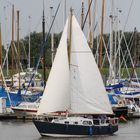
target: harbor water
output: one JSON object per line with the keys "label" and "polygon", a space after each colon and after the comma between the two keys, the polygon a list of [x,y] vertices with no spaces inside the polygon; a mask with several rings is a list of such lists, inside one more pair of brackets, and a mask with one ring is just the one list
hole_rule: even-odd
{"label": "harbor water", "polygon": [[97,136],[84,138],[55,138],[41,137],[39,133],[32,122],[26,122],[14,120],[8,120],[0,121],[0,140],[43,140],[47,139],[52,140],[69,140],[67,139],[74,140],[82,140],[80,139],[87,140],[92,140],[90,139],[99,140],[140,140],[140,119],[132,119],[134,120],[130,120],[126,123],[120,123],[119,126],[119,131],[113,135],[111,136]]}

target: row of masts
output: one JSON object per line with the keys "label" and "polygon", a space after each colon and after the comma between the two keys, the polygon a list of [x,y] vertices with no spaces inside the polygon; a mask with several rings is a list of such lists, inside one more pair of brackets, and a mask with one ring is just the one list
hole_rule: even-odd
{"label": "row of masts", "polygon": [[[12,84],[13,86],[13,82],[14,68],[14,4],[12,7],[12,37],[11,42],[12,56]],[[19,11],[17,11],[17,43],[18,57],[17,55],[18,59],[18,67],[19,81],[19,89],[20,87],[20,53],[19,38]],[[3,66],[2,61],[2,43],[1,28],[1,24],[0,27],[0,64],[2,69],[2,64]],[[2,76],[1,79],[3,79]]]}
{"label": "row of masts", "polygon": [[[114,19],[113,10],[113,0],[111,2],[110,25],[110,50],[109,75],[110,82],[112,82],[111,79],[113,79],[113,64],[114,66],[113,57],[113,17]],[[102,60],[103,41],[104,19],[104,0],[102,0],[102,11],[100,29],[100,37],[99,44],[100,42],[99,62],[99,66],[100,70],[102,67],[103,58]],[[93,41],[94,35],[92,35],[93,30],[92,32],[93,23],[92,23],[94,19],[92,21],[91,18],[91,6],[92,0],[88,0],[88,8],[89,25],[88,23],[89,29],[89,45],[92,50],[93,48]],[[19,38],[19,11],[17,11],[17,39],[18,57],[18,64],[19,70],[18,68],[19,78],[19,88],[20,86],[20,55]],[[12,6],[12,38],[11,43],[12,55],[13,57],[14,55],[14,6]],[[44,6],[44,2],[43,5],[43,13],[42,24],[43,40],[44,45],[45,43],[45,21]],[[45,57],[46,50],[44,46],[43,57],[43,65],[44,81],[46,81],[46,59],[45,61],[46,55]],[[51,54],[52,52],[51,59],[53,63],[54,53],[54,35],[52,30],[51,37]],[[81,20],[81,28],[83,28],[84,20],[84,0],[82,3]],[[30,30],[29,33],[29,49],[28,58],[29,58],[28,63],[29,69],[31,65],[30,62],[30,46],[31,48],[30,41]],[[12,56],[12,75],[14,74],[14,59]],[[53,20],[53,7],[50,7],[51,11],[51,20]],[[120,32],[118,32],[118,43],[120,46]],[[0,35],[0,49],[3,49],[1,48],[2,44],[1,37],[1,32]],[[2,67],[2,54],[0,54],[0,61]],[[66,16],[66,0],[65,1],[65,8],[64,6],[65,14],[65,18]],[[119,66],[120,66],[120,55],[121,55],[119,50]],[[96,4],[97,0],[95,0],[95,2],[94,4],[96,8]],[[13,75],[12,77],[12,86],[13,84]],[[95,18],[95,11],[94,13],[93,12]],[[32,17],[29,17],[29,21],[31,18]],[[119,67],[119,71],[120,71],[120,67]],[[0,29],[1,31],[1,26]],[[120,74],[120,72],[118,73]],[[120,75],[118,76],[120,77]]]}
{"label": "row of masts", "polygon": [[[12,34],[11,43],[10,47],[11,45],[12,59],[12,68],[11,72],[12,78],[11,76],[12,82],[12,86],[14,81],[13,78],[13,76],[15,72],[14,67],[14,50],[15,44],[14,39],[15,41],[14,34],[15,29],[14,22],[15,18],[14,13],[15,13],[14,9],[14,5],[12,5]],[[19,89],[20,87],[20,48],[19,31],[20,31],[19,24],[19,13],[21,12],[17,11],[17,51],[18,68],[19,84]],[[43,56],[43,70],[44,76],[43,74],[44,80],[44,85],[45,87],[46,75],[46,50],[45,48],[47,47],[44,47]],[[44,4],[44,0],[43,3],[43,9],[42,26],[43,40],[43,44],[45,44],[45,19]],[[51,43],[52,59],[51,58],[53,64],[54,54],[54,35],[52,30],[51,39]],[[31,46],[30,42],[31,38],[30,33],[30,28],[29,30],[29,44],[28,61],[28,67],[29,69],[31,67],[30,56],[31,58],[30,53]],[[0,25],[0,64],[2,67],[2,45],[1,28],[1,23]],[[53,12],[52,14],[53,7],[50,7],[51,11],[51,16],[53,21]],[[29,23],[31,19],[31,18],[29,15]],[[7,58],[8,60],[8,56],[7,54]]]}
{"label": "row of masts", "polygon": [[[14,67],[14,36],[14,5],[12,7],[12,38],[11,42],[12,56],[12,86],[13,84]],[[93,0],[88,0],[88,4],[89,10],[88,8],[89,24],[89,45],[92,50],[93,44],[93,38],[91,25],[92,27],[91,18],[91,7],[90,9],[92,1]],[[17,40],[18,56],[18,65],[19,81],[19,88],[20,86],[20,55],[19,38],[19,11],[17,11]],[[104,0],[102,0],[102,16],[101,25],[100,42],[100,67],[101,69],[102,61],[102,39],[103,29],[104,13]],[[43,3],[43,14],[42,25],[43,39],[43,43],[45,43],[45,23],[44,6],[44,0]],[[46,65],[45,55],[46,51],[44,46],[43,61],[44,81],[46,81],[46,68],[45,64]],[[52,32],[51,37],[51,42],[52,46],[51,47],[52,57],[51,59],[53,63],[54,53],[54,39],[53,30]],[[84,0],[82,3],[81,24],[81,27],[83,27],[84,19]],[[30,69],[30,46],[31,48],[30,43],[30,32],[29,34],[29,48],[28,59],[29,59],[28,66]],[[0,61],[2,67],[2,54],[0,54]],[[53,20],[52,11],[53,7],[50,7],[51,11],[51,16]],[[65,12],[66,10],[66,0],[65,2]],[[0,39],[0,43],[2,42]],[[2,46],[1,43],[0,46]],[[30,16],[29,19],[30,21]]]}

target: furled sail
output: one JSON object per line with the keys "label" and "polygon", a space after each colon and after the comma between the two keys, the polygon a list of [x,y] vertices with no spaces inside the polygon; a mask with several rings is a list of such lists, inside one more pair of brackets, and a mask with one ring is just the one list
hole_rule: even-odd
{"label": "furled sail", "polygon": [[92,53],[89,47],[86,39],[75,17],[73,15],[72,20],[72,41],[71,47],[70,74],[70,81],[71,89],[70,87],[71,99],[71,113],[78,114],[112,114],[112,110],[105,89],[102,79],[101,75],[98,68]]}
{"label": "furled sail", "polygon": [[67,43],[67,36],[68,20],[67,20],[59,45],[57,51],[49,76],[44,92],[39,108],[37,113],[39,114],[37,115],[46,114],[52,112],[61,111],[65,111],[69,108],[70,104],[69,86],[69,67],[68,60]]}

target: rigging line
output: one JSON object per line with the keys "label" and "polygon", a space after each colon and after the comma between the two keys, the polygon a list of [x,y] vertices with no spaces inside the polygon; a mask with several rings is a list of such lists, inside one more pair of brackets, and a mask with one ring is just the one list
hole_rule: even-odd
{"label": "rigging line", "polygon": [[11,5],[13,5],[13,3],[12,3],[8,0],[5,1]]}
{"label": "rigging line", "polygon": [[[98,25],[98,22],[96,22],[95,26],[93,28],[93,33],[94,35],[96,30],[96,29]],[[94,36],[93,34],[92,40],[92,50],[93,48],[92,53],[94,49],[93,50],[94,44]]]}
{"label": "rigging line", "polygon": [[0,75],[1,75],[4,82],[4,87],[6,91],[10,104],[11,107],[12,104],[11,99],[9,94],[9,90],[6,84],[6,82],[3,72],[1,65],[0,66]]}
{"label": "rigging line", "polygon": [[[104,35],[102,39],[105,50],[106,56],[105,57],[107,56],[108,61],[110,65],[109,53],[108,55],[108,50],[107,50],[109,46],[109,41],[108,39],[107,46],[105,42]],[[98,26],[99,32],[101,30],[99,24],[97,24]],[[103,62],[101,68],[103,68],[104,64],[104,62]],[[104,59],[103,61],[105,61],[105,58]],[[97,48],[99,45],[98,43],[98,45]],[[96,14],[98,15],[98,13]],[[97,16],[97,17],[98,17],[99,16]],[[96,53],[97,53],[97,52],[96,51]]]}
{"label": "rigging line", "polygon": [[[136,77],[138,83],[139,83],[138,78],[137,72],[136,71],[135,66],[132,59],[132,56],[128,47],[126,39],[124,35],[124,34],[123,32],[124,39],[128,52],[128,53],[130,57],[130,61],[131,61],[133,71]],[[130,76],[130,78],[131,78],[131,77]]]}
{"label": "rigging line", "polygon": [[88,15],[88,14],[90,10],[91,5],[93,0],[91,0],[90,5],[89,5],[87,13],[84,21],[82,27],[82,31],[84,29],[85,25]]}
{"label": "rigging line", "polygon": [[[16,46],[14,42],[14,47],[16,55],[18,55],[17,47]],[[20,62],[20,68],[18,68],[18,67],[17,65],[17,69],[22,69],[21,70],[23,73],[23,69],[21,61]],[[17,59],[18,58],[15,58],[15,62]]]}
{"label": "rigging line", "polygon": [[[105,54],[103,60],[103,62],[101,67],[102,69],[105,64],[105,59],[107,58],[109,64],[110,66],[110,61],[108,49],[109,49],[109,44],[110,42],[109,41],[110,37],[108,37],[108,42],[107,42],[105,43],[105,40],[103,36],[103,42],[105,50]],[[107,43],[107,46],[106,44]]]}
{"label": "rigging line", "polygon": [[[133,46],[131,45],[131,43],[133,39],[133,36],[134,36],[134,32],[132,34],[130,38],[129,43],[128,43],[128,46],[130,46],[131,48],[130,48],[130,51],[132,49]],[[127,50],[124,52],[123,56],[124,56],[124,57],[127,63],[128,58],[129,58],[129,55],[127,53],[128,52]],[[121,63],[120,67],[122,67],[123,64],[123,61]],[[120,49],[121,49],[121,46],[120,46]],[[122,71],[122,73],[125,71]],[[131,46],[132,46],[132,47]]]}
{"label": "rigging line", "polygon": [[40,25],[42,16],[41,16],[38,21],[34,28],[34,31],[37,30],[38,26]]}
{"label": "rigging line", "polygon": [[[123,32],[124,32],[127,24],[128,20],[131,10],[134,0],[132,0],[130,5],[127,17],[124,27],[122,31]],[[121,34],[120,42],[121,42],[123,38],[123,34]],[[117,53],[118,51],[120,49],[117,49]]]}
{"label": "rigging line", "polygon": [[128,20],[128,19],[130,15],[131,10],[133,5],[134,0],[132,0],[130,5],[128,13],[124,27],[123,31],[124,30],[125,30]]}
{"label": "rigging line", "polygon": [[[117,56],[119,52],[119,50],[121,46],[119,47],[118,48],[115,54],[113,65],[115,65],[115,62],[117,58]],[[133,38],[134,32],[133,32],[128,43],[127,44],[129,47],[131,44],[131,42]],[[126,49],[124,56],[125,57],[126,57],[126,60],[127,62],[128,57],[125,56],[127,56],[127,51]],[[121,67],[123,62],[123,60],[121,63]],[[121,42],[118,43],[121,44]],[[121,39],[121,41],[122,41],[122,40]]]}
{"label": "rigging line", "polygon": [[80,13],[81,15],[81,11],[82,7],[80,7],[75,14],[75,10],[74,13],[77,18]]}
{"label": "rigging line", "polygon": [[[134,0],[132,0],[130,5],[128,13],[124,27],[123,32],[125,30],[128,20],[131,10]],[[120,41],[121,43],[122,40],[122,35]],[[118,53],[119,48],[117,51]],[[116,57],[116,56],[115,55],[115,57]]]}
{"label": "rigging line", "polygon": [[[107,54],[104,56],[104,62],[102,63],[102,65],[101,65],[101,69],[103,68],[104,65],[104,62],[105,62],[105,57],[107,57],[110,66],[110,58],[109,58],[109,52],[108,52],[108,48],[109,48],[109,38],[107,43],[107,46],[105,42],[105,38],[104,37],[102,38],[103,44],[104,44],[105,52]],[[111,70],[113,70],[113,68],[111,64]],[[109,37],[110,38],[110,37]]]}
{"label": "rigging line", "polygon": [[[121,63],[120,64],[121,69],[122,67],[123,63],[127,70],[127,73],[130,79],[130,71],[129,73],[128,68],[126,63],[128,60],[129,55],[128,57],[127,52],[127,51],[126,49],[125,54],[122,50],[121,43],[119,48],[121,52],[122,58],[123,58]],[[128,46],[130,46],[130,52],[132,48],[133,47],[131,41],[132,43],[133,39],[134,31],[131,36],[129,41]],[[124,69],[122,69],[121,76],[121,78],[124,74]],[[119,74],[119,70],[117,74],[118,76]]]}
{"label": "rigging line", "polygon": [[6,54],[3,62],[2,69],[4,68],[6,62],[6,58],[7,59],[10,46],[10,44],[6,49]]}
{"label": "rigging line", "polygon": [[24,44],[23,40],[20,40],[21,44],[22,44],[25,56],[26,59],[28,59],[27,53],[25,48],[25,44]]}
{"label": "rigging line", "polygon": [[29,87],[34,77],[39,65],[41,57],[42,57],[43,51],[45,47],[46,46],[47,46],[50,32],[51,32],[52,27],[54,24],[54,22],[56,18],[58,11],[60,7],[61,2],[63,1],[61,0],[60,3],[59,3],[57,8],[53,19],[50,27],[45,39],[45,43],[42,44],[42,47],[40,53],[39,58],[33,73],[30,80],[28,85],[25,91],[25,95],[26,94]]}
{"label": "rigging line", "polygon": [[19,70],[17,62],[17,49],[14,41],[13,44],[14,42],[13,46],[14,44],[13,48],[14,47],[13,49],[14,53],[13,51],[14,56],[13,57],[15,62],[15,66],[16,70]]}
{"label": "rigging line", "polygon": [[[127,66],[125,58],[123,54],[122,48],[120,48],[120,50],[122,57],[123,60],[121,61],[124,61],[124,65],[126,69],[129,79],[130,77],[130,73],[128,69],[128,66]],[[121,78],[123,75],[123,73],[121,73]],[[124,71],[124,68],[123,69]],[[118,74],[119,74],[119,73],[118,72]]]}
{"label": "rigging line", "polygon": [[[110,65],[109,53],[108,53],[108,47],[109,47],[109,38],[107,43],[107,46],[105,40],[104,36],[102,37],[103,44],[105,49],[105,53],[106,55],[104,56],[104,59],[102,65],[101,65],[101,70],[103,67],[104,66],[105,58],[107,57],[107,59]],[[100,32],[101,29],[100,28],[99,24],[97,24],[98,25],[98,28]],[[100,45],[98,44],[97,48]],[[98,15],[98,12],[97,15]],[[97,17],[98,17],[98,16]],[[110,37],[109,37],[110,38]],[[112,68],[111,68],[112,69]]]}

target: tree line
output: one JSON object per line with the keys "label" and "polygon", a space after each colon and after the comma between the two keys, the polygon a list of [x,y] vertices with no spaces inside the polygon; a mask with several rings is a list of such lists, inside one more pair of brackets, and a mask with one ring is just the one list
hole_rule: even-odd
{"label": "tree line", "polygon": [[[122,52],[121,56],[121,60],[123,58],[122,54],[123,55],[127,49],[126,46],[126,42],[129,48],[133,61],[135,61],[136,66],[138,66],[140,61],[140,55],[139,57],[140,49],[140,33],[136,32],[124,32],[125,40],[123,36],[120,46],[121,45]],[[31,59],[31,67],[35,67],[39,57],[41,49],[42,49],[43,45],[43,37],[42,33],[32,32],[30,35],[30,45],[31,49],[30,53]],[[20,56],[21,62],[24,68],[27,68],[28,64],[28,60],[29,44],[29,36],[27,36],[20,40]],[[46,50],[46,67],[51,67],[52,63],[51,65],[51,34],[49,34],[49,36],[48,40],[45,44]],[[54,50],[56,51],[57,48],[60,40],[61,36],[62,33],[55,33],[54,36]],[[93,53],[95,56],[97,49],[97,44],[99,44],[99,35],[97,40],[97,38],[94,38],[93,43]],[[105,34],[103,35],[105,43],[107,47],[108,53],[109,51],[109,34]],[[8,55],[9,59],[9,67],[11,67],[12,55],[11,49],[10,47]],[[116,46],[117,48],[119,43],[118,39],[114,40],[116,39],[114,37],[113,45],[113,49],[115,45],[115,41],[116,41]],[[16,51],[14,51],[14,60],[16,64],[17,59],[16,55],[17,57]],[[108,61],[106,58],[104,67],[108,67],[109,65]],[[127,65],[131,67],[131,63],[129,58],[126,63],[127,63]],[[5,49],[3,49],[3,61],[5,56],[6,52]],[[103,47],[103,56],[106,54],[105,47]],[[41,60],[39,67],[40,68],[42,68],[42,62]],[[15,47],[17,43],[15,40]],[[118,38],[118,33],[116,37],[117,38]],[[115,32],[114,31],[114,35],[115,37]],[[115,54],[115,49],[114,52]]]}

